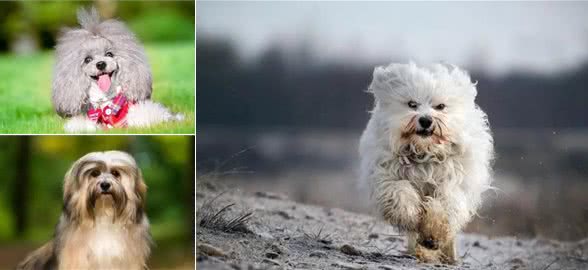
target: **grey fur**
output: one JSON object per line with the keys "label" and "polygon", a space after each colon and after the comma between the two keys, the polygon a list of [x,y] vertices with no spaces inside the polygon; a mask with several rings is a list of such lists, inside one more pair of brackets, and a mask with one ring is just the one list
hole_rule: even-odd
{"label": "grey fur", "polygon": [[[57,113],[63,117],[72,117],[83,113],[85,105],[88,101],[88,91],[94,81],[90,76],[96,75],[96,62],[105,61],[108,67],[108,71],[112,73],[112,85],[122,85],[125,89],[125,94],[130,101],[141,101],[150,99],[152,91],[152,79],[151,72],[144,49],[135,36],[122,22],[115,20],[101,21],[95,8],[90,10],[78,9],[78,18],[81,28],[65,29],[59,39],[56,48],[56,59],[52,87],[52,102]],[[93,60],[85,64],[84,60],[89,55]],[[108,52],[112,52],[114,56],[110,58],[104,55]]]}

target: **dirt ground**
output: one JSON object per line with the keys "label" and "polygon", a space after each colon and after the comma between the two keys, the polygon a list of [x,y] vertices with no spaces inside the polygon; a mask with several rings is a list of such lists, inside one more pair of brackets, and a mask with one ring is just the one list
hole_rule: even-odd
{"label": "dirt ground", "polygon": [[[408,269],[588,269],[588,240],[573,242],[561,242],[545,239],[518,239],[514,237],[489,238],[481,235],[465,234],[459,235],[458,253],[462,259],[458,266],[424,264],[420,263],[413,257],[403,253],[405,249],[405,239],[390,226],[371,216],[354,213],[335,208],[327,208],[297,203],[287,199],[284,195],[265,192],[244,193],[236,190],[229,190],[207,183],[200,183],[197,188],[197,231],[196,235],[197,247],[197,269]],[[202,221],[203,217],[216,220],[205,225]],[[224,206],[228,206],[224,211],[220,211]]]}

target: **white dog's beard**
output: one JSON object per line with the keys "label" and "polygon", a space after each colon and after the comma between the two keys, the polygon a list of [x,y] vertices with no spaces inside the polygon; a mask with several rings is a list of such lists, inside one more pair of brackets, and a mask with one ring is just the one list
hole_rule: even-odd
{"label": "white dog's beard", "polygon": [[402,138],[393,145],[396,145],[395,153],[400,157],[400,161],[406,165],[413,163],[424,163],[429,162],[442,163],[449,157],[460,153],[460,148],[458,144],[448,141],[444,141],[440,143],[433,137],[427,137],[429,138],[417,139],[404,139]]}

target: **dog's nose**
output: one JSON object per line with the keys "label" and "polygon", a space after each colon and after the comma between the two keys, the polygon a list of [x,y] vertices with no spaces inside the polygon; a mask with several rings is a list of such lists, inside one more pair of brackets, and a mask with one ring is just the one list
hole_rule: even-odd
{"label": "dog's nose", "polygon": [[106,62],[102,61],[100,61],[96,63],[96,67],[100,70],[104,70],[106,67]]}
{"label": "dog's nose", "polygon": [[432,124],[432,118],[429,116],[421,116],[418,121],[421,127],[425,129],[428,129]]}
{"label": "dog's nose", "polygon": [[101,187],[102,191],[108,191],[111,185],[110,183],[106,182],[101,182],[100,185],[100,189]]}

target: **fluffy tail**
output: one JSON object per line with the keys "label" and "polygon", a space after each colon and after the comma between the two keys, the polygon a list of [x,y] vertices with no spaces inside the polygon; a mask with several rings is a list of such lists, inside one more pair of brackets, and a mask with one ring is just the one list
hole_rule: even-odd
{"label": "fluffy tail", "polygon": [[56,265],[56,259],[54,253],[54,245],[52,240],[44,245],[27,256],[16,268],[18,270],[50,270],[55,269]]}
{"label": "fluffy tail", "polygon": [[154,102],[150,100],[144,100],[130,107],[127,117],[127,123],[129,127],[146,127],[157,124],[165,122],[176,121],[180,121],[184,120],[184,116],[181,114],[174,114],[167,108],[161,104]]}

